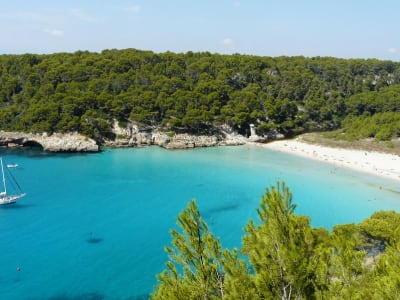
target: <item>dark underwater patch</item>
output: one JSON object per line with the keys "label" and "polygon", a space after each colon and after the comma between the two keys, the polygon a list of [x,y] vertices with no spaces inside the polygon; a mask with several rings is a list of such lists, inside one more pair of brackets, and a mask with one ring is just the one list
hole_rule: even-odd
{"label": "dark underwater patch", "polygon": [[78,295],[74,296],[58,295],[50,298],[47,300],[101,300],[105,299],[105,296],[101,294],[96,292],[91,292],[93,293],[85,293]]}
{"label": "dark underwater patch", "polygon": [[92,237],[93,238],[88,238],[86,241],[91,244],[98,244],[104,241],[103,240],[102,238],[98,238]]}
{"label": "dark underwater patch", "polygon": [[143,295],[138,295],[127,298],[127,300],[146,300],[150,299],[150,295],[146,294],[141,294]]}
{"label": "dark underwater patch", "polygon": [[207,211],[207,215],[217,214],[220,213],[228,211],[237,210],[240,206],[239,204],[235,203],[229,203],[224,205],[223,205],[213,208],[212,208]]}

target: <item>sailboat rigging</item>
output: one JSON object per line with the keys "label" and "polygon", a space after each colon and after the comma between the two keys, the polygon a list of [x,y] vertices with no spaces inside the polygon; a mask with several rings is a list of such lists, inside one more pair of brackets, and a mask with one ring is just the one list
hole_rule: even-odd
{"label": "sailboat rigging", "polygon": [[8,194],[7,189],[7,185],[6,178],[4,170],[3,161],[1,157],[0,156],[0,161],[2,176],[3,187],[3,191],[0,192],[0,205],[6,204],[10,204],[15,203],[17,199],[24,197],[27,193],[23,193],[21,188],[16,180],[10,171],[7,168],[8,174],[13,184],[15,184],[16,188],[19,192],[15,194]]}

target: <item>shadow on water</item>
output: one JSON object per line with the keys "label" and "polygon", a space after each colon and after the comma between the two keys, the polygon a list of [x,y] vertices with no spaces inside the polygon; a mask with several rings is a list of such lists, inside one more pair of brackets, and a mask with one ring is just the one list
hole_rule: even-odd
{"label": "shadow on water", "polygon": [[[59,295],[48,298],[48,300],[103,300],[108,298],[104,295],[96,292],[91,292],[93,293],[86,293],[79,295],[73,296]],[[146,300],[150,299],[150,295],[146,294],[140,294],[142,295],[137,295],[128,297],[122,299],[126,300]]]}
{"label": "shadow on water", "polygon": [[208,215],[217,214],[229,211],[237,210],[240,206],[238,203],[229,203],[224,205],[212,208],[206,211],[205,214]]}
{"label": "shadow on water", "polygon": [[138,295],[130,297],[129,297],[125,300],[146,300],[150,299],[150,295],[146,294],[141,294],[143,295]]}
{"label": "shadow on water", "polygon": [[86,241],[91,244],[98,244],[104,241],[103,240],[102,238],[98,238],[92,237],[93,238],[88,238]]}
{"label": "shadow on water", "polygon": [[55,153],[44,151],[42,147],[26,146],[28,147],[16,148],[17,149],[11,148],[1,148],[0,151],[2,156],[11,155],[24,157],[35,158],[48,157],[56,155]]}
{"label": "shadow on water", "polygon": [[11,155],[19,157],[24,157],[36,159],[43,159],[51,157],[66,158],[78,156],[84,156],[99,153],[97,152],[57,152],[45,151],[42,147],[30,146],[25,146],[25,147],[13,149],[14,148],[0,148],[0,156],[4,156]]}
{"label": "shadow on water", "polygon": [[28,204],[12,203],[13,204],[0,205],[0,210],[14,210],[25,209],[30,208],[35,206],[36,205]]}
{"label": "shadow on water", "polygon": [[48,300],[101,300],[106,299],[105,296],[101,294],[96,292],[91,292],[93,293],[86,293],[79,295],[73,296],[59,295],[48,298]]}
{"label": "shadow on water", "polygon": [[236,203],[227,203],[229,204],[222,205],[217,207],[211,208],[205,211],[202,215],[202,216],[210,225],[214,223],[214,216],[218,214],[224,213],[230,211],[234,211],[238,209],[239,209],[240,205]]}
{"label": "shadow on water", "polygon": [[103,238],[97,237],[94,235],[92,231],[90,231],[85,234],[87,238],[86,237],[86,242],[90,244],[98,244],[103,242],[104,240]]}

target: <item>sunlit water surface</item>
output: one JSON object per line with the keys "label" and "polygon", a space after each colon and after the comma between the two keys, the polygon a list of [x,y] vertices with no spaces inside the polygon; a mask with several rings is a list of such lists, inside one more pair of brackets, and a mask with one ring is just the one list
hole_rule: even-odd
{"label": "sunlit water surface", "polygon": [[331,229],[335,224],[361,221],[377,210],[400,210],[400,189],[397,183],[325,164],[256,147],[242,146],[170,151],[155,147],[136,149],[110,149],[94,154],[47,154],[38,150],[0,150],[0,154],[5,161],[20,164],[12,172],[28,195],[16,204],[0,207],[0,299],[146,299],[156,282],[155,276],[162,271],[167,258],[162,247],[170,244],[169,228],[176,227],[176,218],[181,210],[185,208],[190,199],[197,199],[200,211],[213,233],[220,237],[224,248],[240,247],[244,227],[250,218],[256,218],[256,208],[265,189],[278,180],[284,180],[293,192],[297,214],[309,215],[313,226]]}

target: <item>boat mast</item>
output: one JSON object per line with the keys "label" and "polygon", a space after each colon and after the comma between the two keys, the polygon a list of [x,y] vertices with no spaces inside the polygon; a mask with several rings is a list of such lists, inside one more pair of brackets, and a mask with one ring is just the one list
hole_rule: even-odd
{"label": "boat mast", "polygon": [[0,158],[1,167],[2,173],[2,177],[4,189],[4,191],[5,195],[7,191],[6,190],[6,185],[4,171],[3,165],[3,161],[1,157]]}

